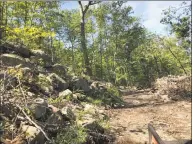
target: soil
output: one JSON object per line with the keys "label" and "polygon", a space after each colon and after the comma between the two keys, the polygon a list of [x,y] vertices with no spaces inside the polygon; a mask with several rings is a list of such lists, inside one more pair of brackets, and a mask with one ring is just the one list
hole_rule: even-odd
{"label": "soil", "polygon": [[123,97],[126,104],[124,108],[113,109],[107,110],[107,113],[110,117],[110,123],[112,131],[116,136],[116,144],[141,144],[148,143],[149,138],[147,124],[151,123],[161,138],[161,139],[169,141],[183,139],[191,139],[191,101],[172,101],[166,97],[167,95],[160,96],[156,95],[149,90],[140,90],[142,91],[137,91],[126,93]]}

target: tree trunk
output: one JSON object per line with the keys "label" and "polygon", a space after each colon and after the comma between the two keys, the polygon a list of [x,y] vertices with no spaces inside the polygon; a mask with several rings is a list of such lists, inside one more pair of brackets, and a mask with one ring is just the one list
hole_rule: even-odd
{"label": "tree trunk", "polygon": [[92,71],[90,65],[89,58],[88,57],[88,53],[86,45],[85,30],[85,15],[82,11],[81,14],[81,25],[80,23],[81,27],[81,45],[83,52],[84,61],[87,74],[91,76],[92,76]]}
{"label": "tree trunk", "polygon": [[0,41],[3,37],[3,2],[0,2]]}

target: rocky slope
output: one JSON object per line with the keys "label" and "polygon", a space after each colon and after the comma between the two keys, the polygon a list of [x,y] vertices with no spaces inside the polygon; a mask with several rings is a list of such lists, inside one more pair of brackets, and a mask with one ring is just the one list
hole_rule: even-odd
{"label": "rocky slope", "polygon": [[0,45],[1,52],[0,59],[0,83],[1,87],[0,94],[1,98],[0,125],[1,123],[0,129],[1,141],[7,144],[11,143],[18,144],[23,144],[28,143],[32,144],[57,143],[65,144],[66,143],[73,143],[77,144],[82,143],[94,144],[113,143],[113,137],[109,134],[108,127],[108,119],[103,110],[108,107],[114,107],[123,105],[122,101],[119,95],[119,92],[112,84],[98,81],[88,80],[83,77],[72,76],[68,72],[68,68],[60,64],[51,62],[51,57],[41,50],[31,50],[22,46],[19,46],[8,43],[4,43]]}

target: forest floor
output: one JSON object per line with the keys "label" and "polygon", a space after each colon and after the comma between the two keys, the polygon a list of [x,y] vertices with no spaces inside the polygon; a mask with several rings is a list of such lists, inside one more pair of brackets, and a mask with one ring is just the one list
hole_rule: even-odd
{"label": "forest floor", "polygon": [[191,102],[187,101],[165,101],[165,99],[159,97],[154,95],[151,91],[147,90],[141,90],[139,91],[135,91],[125,94],[124,94],[123,98],[126,104],[124,108],[107,110],[107,113],[110,117],[110,124],[112,129],[116,136],[116,144],[143,144],[148,142],[148,126],[147,128],[148,122],[152,124],[157,132],[163,140],[191,139]]}

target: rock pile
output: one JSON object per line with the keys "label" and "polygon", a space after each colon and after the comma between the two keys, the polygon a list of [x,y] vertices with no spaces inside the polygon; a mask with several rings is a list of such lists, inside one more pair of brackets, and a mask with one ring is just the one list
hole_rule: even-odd
{"label": "rock pile", "polygon": [[[0,60],[1,69],[0,70],[0,84],[1,88],[0,92],[1,96],[0,115],[1,120],[0,124],[6,123],[6,128],[0,128],[2,136],[2,141],[9,143],[17,141],[20,144],[29,143],[31,144],[36,143],[43,144],[47,142],[55,143],[59,143],[58,136],[61,140],[61,131],[66,130],[75,125],[82,127],[86,133],[86,137],[84,143],[108,143],[112,142],[112,138],[108,136],[107,132],[101,123],[107,119],[104,113],[104,107],[98,107],[88,102],[101,99],[101,105],[108,105],[112,106],[117,105],[122,102],[119,96],[118,98],[118,91],[113,91],[112,84],[106,84],[99,82],[88,80],[82,77],[75,77],[68,74],[67,67],[57,63],[52,63],[50,56],[41,50],[30,50],[22,46],[17,46],[7,43],[0,45],[0,46],[1,51]],[[77,136],[74,139],[81,137],[76,133]],[[63,133],[62,137],[67,135]],[[117,95],[113,94],[117,93]]]}

